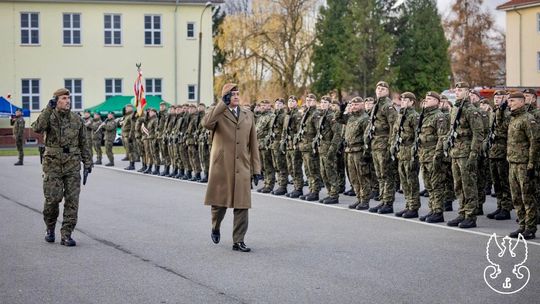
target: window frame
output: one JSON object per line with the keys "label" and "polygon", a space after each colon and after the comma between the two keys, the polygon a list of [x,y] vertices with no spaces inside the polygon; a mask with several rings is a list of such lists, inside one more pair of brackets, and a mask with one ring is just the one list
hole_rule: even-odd
{"label": "window frame", "polygon": [[[39,46],[40,44],[41,39],[40,34],[41,34],[40,29],[40,13],[38,12],[34,12],[27,11],[23,12],[20,12],[20,17],[19,21],[20,21],[19,25],[20,29],[20,45],[27,46]],[[28,26],[24,28],[23,29],[22,23],[22,19],[25,14],[29,16],[28,22]],[[37,28],[31,26],[31,17],[34,13],[37,17]],[[37,31],[37,42],[35,43],[32,42],[32,33],[33,29]],[[28,42],[26,43],[23,42],[23,31],[28,31]]]}
{"label": "window frame", "polygon": [[[103,25],[103,29],[104,39],[103,41],[105,46],[122,46],[123,44],[122,15],[123,14],[117,13],[104,13]],[[114,17],[117,16],[120,18],[119,23],[119,27],[118,29],[114,28]],[[110,25],[112,27],[108,28],[106,26],[106,20],[107,16],[111,16]],[[110,39],[110,43],[107,43],[107,39],[106,35],[107,31],[111,33]],[[118,32],[119,38],[119,43],[115,43],[115,33]]]}
{"label": "window frame", "polygon": [[[64,46],[78,46],[82,45],[82,15],[81,13],[71,12],[64,12],[66,13],[62,13],[62,41]],[[64,17],[67,15],[71,16],[70,17],[70,27],[66,28],[64,24]],[[79,27],[75,28],[73,24],[73,17],[76,15],[80,16],[79,17]],[[66,31],[69,31],[70,35],[70,43],[66,43],[65,40],[66,37],[65,34]],[[74,42],[74,33],[77,32],[78,30],[79,36],[79,42],[77,43]]]}
{"label": "window frame", "polygon": [[[187,100],[191,102],[192,101],[197,101],[197,85],[195,84],[188,84],[187,87]],[[194,98],[192,100],[190,97],[190,87],[193,87],[193,94]]]}
{"label": "window frame", "polygon": [[[123,86],[123,79],[121,78],[105,78],[105,100],[109,99],[111,97],[118,96],[122,96]],[[112,91],[111,92],[107,92],[107,81],[110,80],[112,81],[111,84]],[[120,90],[118,93],[116,90],[116,81],[119,81],[120,85]]]}
{"label": "window frame", "polygon": [[[191,40],[195,40],[196,38],[196,22],[190,21],[189,20],[186,24],[186,35],[187,39]],[[189,36],[189,25],[191,25],[193,26],[192,33],[193,31],[193,35],[191,36]]]}
{"label": "window frame", "polygon": [[[83,100],[83,82],[82,78],[65,78],[64,81],[64,87],[68,89],[70,91],[71,99],[71,109],[77,111],[82,111],[84,107]],[[80,81],[80,92],[76,92],[75,87],[75,81]],[[76,98],[80,96],[80,107],[76,107]],[[72,82],[69,84],[68,86],[68,82]]]}
{"label": "window frame", "polygon": [[[40,79],[38,78],[21,78],[21,94],[22,108],[30,110],[31,112],[35,112],[40,111],[40,93],[41,89],[40,84],[41,86]],[[24,93],[24,81],[28,81],[29,86],[28,88],[29,92],[28,93]],[[34,82],[37,82],[37,93],[33,92]],[[25,108],[24,105],[25,101],[25,97],[29,98],[28,101],[28,107]],[[37,98],[37,107],[34,107],[34,98]]]}
{"label": "window frame", "polygon": [[[143,19],[144,39],[144,45],[147,46],[162,46],[163,44],[163,31],[162,33],[163,25],[163,19],[161,14],[145,14]],[[146,26],[146,20],[144,20],[148,17],[152,18],[151,19],[151,23],[150,21],[151,28],[147,29]],[[154,26],[155,18],[159,18],[159,29],[155,29]],[[146,38],[146,32],[150,33],[150,42],[152,43],[147,43]],[[156,39],[155,33],[159,33],[159,43],[155,43]]]}
{"label": "window frame", "polygon": [[[162,99],[163,93],[163,78],[146,78],[145,81],[145,95],[148,96],[157,96]],[[156,89],[156,81],[159,81],[160,87],[160,91],[156,93],[155,87]],[[151,83],[151,90],[149,85],[148,84],[149,80]]]}

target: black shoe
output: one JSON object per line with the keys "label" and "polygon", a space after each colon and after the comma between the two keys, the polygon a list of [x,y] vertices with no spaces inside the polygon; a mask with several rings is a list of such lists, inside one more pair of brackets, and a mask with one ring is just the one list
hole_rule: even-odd
{"label": "black shoe", "polygon": [[263,188],[257,190],[257,192],[264,193],[270,193],[272,192],[272,188],[267,187],[263,187]]}
{"label": "black shoe", "polygon": [[392,206],[385,204],[380,208],[378,209],[377,213],[380,214],[386,214],[395,212],[393,210],[393,206]]}
{"label": "black shoe", "polygon": [[403,210],[396,212],[395,215],[397,217],[402,217],[404,213],[408,211],[408,209],[403,209]]}
{"label": "black shoe", "polygon": [[123,169],[126,170],[135,170],[134,162],[130,162],[129,166]]}
{"label": "black shoe", "polygon": [[129,159],[127,156],[123,158],[122,157],[121,161],[128,161]]}
{"label": "black shoe", "polygon": [[374,207],[370,208],[369,207],[369,212],[373,213],[377,213],[379,209],[383,207],[384,205],[384,203],[380,203],[380,204]]}
{"label": "black shoe", "polygon": [[105,165],[107,167],[113,167],[114,165],[114,163],[110,162]]}
{"label": "black shoe", "polygon": [[511,238],[516,238],[520,235],[518,234],[523,234],[525,230],[526,229],[520,228],[519,229],[515,231],[510,233],[508,236]]}
{"label": "black shoe", "polygon": [[332,204],[338,204],[339,202],[339,198],[337,197],[326,197],[328,198],[324,199],[322,203],[327,205]]}
{"label": "black shoe", "polygon": [[182,169],[178,170],[177,176],[176,174],[174,177],[174,178],[178,179],[182,179],[184,175],[184,171],[185,170]]}
{"label": "black shoe", "polygon": [[170,174],[167,176],[172,178],[175,177],[178,173],[178,169],[176,168],[174,168]]}
{"label": "black shoe", "polygon": [[460,223],[464,221],[466,219],[463,216],[459,215],[459,216],[448,222],[447,223],[448,226],[457,227]]}
{"label": "black shoe", "polygon": [[168,176],[170,174],[170,170],[169,166],[165,166],[164,171],[159,175],[162,176]]}
{"label": "black shoe", "polygon": [[419,194],[420,196],[424,196],[427,192],[426,188],[425,190],[424,188],[423,190],[419,192]]}
{"label": "black shoe", "polygon": [[156,165],[154,169],[151,173],[153,175],[160,175],[160,166],[158,165]]}
{"label": "black shoe", "polygon": [[466,219],[459,223],[458,226],[459,228],[463,228],[464,229],[477,227],[476,222],[475,220],[468,218],[466,218]]}
{"label": "black shoe", "polygon": [[289,193],[288,197],[293,198],[297,198],[303,195],[303,191],[301,190],[294,190],[290,193]]}
{"label": "black shoe", "polygon": [[529,230],[526,229],[522,234],[524,239],[527,240],[531,239],[535,239],[535,232],[533,232]]}
{"label": "black shoe", "polygon": [[426,221],[426,219],[434,214],[432,211],[429,211],[429,213],[425,215],[419,217],[419,220],[422,221]]}
{"label": "black shoe", "polygon": [[494,216],[494,219],[497,220],[507,220],[511,219],[511,216],[509,211],[505,210],[501,210],[499,213]]}
{"label": "black shoe", "polygon": [[423,196],[427,198],[431,197],[430,196],[428,191],[426,191]]}
{"label": "black shoe", "polygon": [[54,228],[50,228],[46,230],[46,232],[45,241],[51,243],[55,241],[55,233]]}
{"label": "black shoe", "polygon": [[356,205],[356,210],[368,210],[369,208],[369,201],[364,201],[366,202],[361,202],[357,207]]}
{"label": "black shoe", "polygon": [[68,246],[66,247],[71,247],[76,246],[76,242],[69,236],[64,236],[61,241],[61,245]]}
{"label": "black shoe", "polygon": [[327,197],[328,199],[328,196],[320,199],[319,198],[319,203],[323,203],[323,202]]}
{"label": "black shoe", "polygon": [[500,213],[502,209],[501,208],[497,208],[496,210],[492,212],[487,214],[486,217],[489,219],[494,219],[496,215]]}
{"label": "black shoe", "polygon": [[409,210],[403,214],[402,217],[405,218],[417,218],[418,216],[418,210]]}
{"label": "black shoe", "polygon": [[211,238],[214,244],[218,244],[220,241],[220,231],[218,230],[213,230],[212,228],[211,234]]}
{"label": "black shoe", "polygon": [[319,199],[319,193],[310,193],[306,196],[305,200],[308,201],[318,201]]}
{"label": "black shoe", "polygon": [[356,195],[353,189],[352,188],[348,190],[343,193],[345,195],[350,196],[354,196]]}
{"label": "black shoe", "polygon": [[23,164],[24,163],[20,160],[17,162],[13,164],[16,166],[22,166]]}
{"label": "black shoe", "polygon": [[302,200],[305,200],[307,195],[308,194],[304,195],[300,195],[298,198]]}
{"label": "black shoe", "polygon": [[145,174],[151,174],[152,172],[152,165],[149,165],[145,171],[142,172]]}
{"label": "black shoe", "polygon": [[348,206],[349,209],[356,209],[357,206],[360,205],[360,201],[356,201],[356,202],[349,205]]}
{"label": "black shoe", "polygon": [[139,170],[136,171],[142,173],[147,170],[147,168],[146,164],[143,163],[142,169],[141,167]]}
{"label": "black shoe", "polygon": [[488,196],[492,194],[491,189],[491,187],[488,188],[487,186],[484,191],[485,195]]}
{"label": "black shoe", "polygon": [[440,213],[434,213],[426,218],[425,221],[428,223],[435,223],[444,222],[444,216],[442,212]]}
{"label": "black shoe", "polygon": [[95,165],[102,165],[102,161],[100,160],[96,160],[98,161],[94,162]]}
{"label": "black shoe", "polygon": [[283,187],[281,187],[277,189],[272,192],[273,195],[279,196],[283,195],[287,193],[287,189]]}
{"label": "black shoe", "polygon": [[491,195],[491,197],[496,198],[497,198],[497,195],[494,191]]}
{"label": "black shoe", "polygon": [[188,180],[192,178],[192,172],[190,171],[186,171],[186,172],[182,177],[183,180]]}
{"label": "black shoe", "polygon": [[233,247],[232,248],[233,251],[249,252],[252,250],[246,246],[244,242],[240,242],[238,243],[234,243]]}
{"label": "black shoe", "polygon": [[402,194],[404,193],[402,189],[399,189],[395,192]]}
{"label": "black shoe", "polygon": [[483,209],[483,205],[480,205],[475,211],[475,215],[479,216],[484,215]]}
{"label": "black shoe", "polygon": [[452,207],[453,201],[446,201],[444,204],[443,208],[445,212],[453,211],[453,205]]}

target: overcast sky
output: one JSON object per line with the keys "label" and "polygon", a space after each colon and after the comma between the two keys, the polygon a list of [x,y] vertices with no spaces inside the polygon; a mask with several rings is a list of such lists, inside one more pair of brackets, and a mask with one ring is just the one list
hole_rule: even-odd
{"label": "overcast sky", "polygon": [[[504,30],[506,26],[505,23],[505,12],[496,10],[496,7],[508,1],[509,0],[484,0],[484,7],[492,12],[496,24],[500,29]],[[443,18],[446,18],[451,5],[455,0],[437,0],[439,10]]]}

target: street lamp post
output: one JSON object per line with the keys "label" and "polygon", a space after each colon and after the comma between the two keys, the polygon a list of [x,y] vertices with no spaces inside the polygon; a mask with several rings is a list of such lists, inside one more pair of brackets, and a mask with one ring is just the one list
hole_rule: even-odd
{"label": "street lamp post", "polygon": [[198,70],[197,91],[197,105],[199,105],[201,100],[200,96],[201,78],[201,61],[202,41],[202,18],[204,13],[207,8],[212,7],[212,3],[210,1],[206,2],[205,6],[201,13],[200,17],[199,30],[199,38],[198,59]]}

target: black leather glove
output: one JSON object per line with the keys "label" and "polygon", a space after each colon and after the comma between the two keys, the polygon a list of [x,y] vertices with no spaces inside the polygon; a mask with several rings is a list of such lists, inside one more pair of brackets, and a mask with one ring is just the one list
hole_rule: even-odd
{"label": "black leather glove", "polygon": [[253,177],[253,182],[255,186],[257,186],[259,182],[259,180],[260,182],[263,178],[261,174],[254,174]]}
{"label": "black leather glove", "polygon": [[132,138],[128,138],[128,143],[133,143],[133,139]]}
{"label": "black leather glove", "polygon": [[506,102],[503,102],[500,106],[501,113],[502,112],[504,112],[508,105],[508,102],[504,101]]}
{"label": "black leather glove", "polygon": [[347,103],[345,102],[343,102],[339,104],[340,109],[341,113],[344,113],[346,109],[347,105]]}
{"label": "black leather glove", "polygon": [[535,178],[536,174],[535,169],[527,169],[527,176],[529,179],[530,180]]}
{"label": "black leather glove", "polygon": [[230,92],[228,93],[222,97],[223,102],[224,102],[228,107],[231,101],[232,94]]}
{"label": "black leather glove", "polygon": [[57,102],[55,98],[54,98],[50,100],[49,101],[48,106],[53,109],[55,109],[57,104]]}
{"label": "black leather glove", "polygon": [[84,170],[85,171],[88,173],[91,173],[92,171],[92,166],[88,167],[85,167]]}

